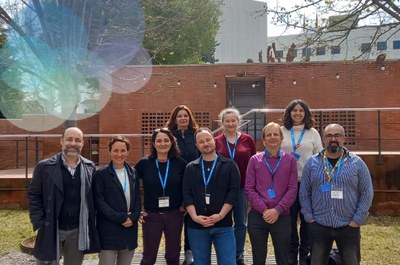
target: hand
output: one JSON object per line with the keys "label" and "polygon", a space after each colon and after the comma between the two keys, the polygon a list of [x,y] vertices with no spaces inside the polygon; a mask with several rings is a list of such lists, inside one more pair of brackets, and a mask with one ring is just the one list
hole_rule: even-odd
{"label": "hand", "polygon": [[214,226],[214,224],[220,220],[219,214],[214,214],[212,215],[207,217],[205,223],[204,222],[203,227],[209,227]]}
{"label": "hand", "polygon": [[148,216],[148,214],[144,211],[143,210],[140,214],[139,219],[138,218],[139,223],[144,224],[145,222],[144,218]]}
{"label": "hand", "polygon": [[193,220],[197,223],[198,223],[204,227],[209,227],[214,225],[213,219],[209,217],[200,215],[197,215]]}
{"label": "hand", "polygon": [[263,218],[265,222],[271,224],[275,223],[278,219],[280,214],[279,213],[275,208],[271,208],[273,209],[266,209],[263,214]]}
{"label": "hand", "polygon": [[126,221],[123,223],[121,224],[125,227],[128,227],[133,226],[133,223],[129,217],[128,217]]}
{"label": "hand", "polygon": [[186,209],[182,206],[180,206],[179,209],[180,212],[184,213],[184,217],[187,213]]}
{"label": "hand", "polygon": [[352,220],[349,224],[350,227],[353,227],[356,228],[361,226],[359,225],[355,222]]}
{"label": "hand", "polygon": [[210,217],[208,217],[210,221],[213,225],[218,222],[222,220],[222,216],[219,214],[215,214],[211,215]]}

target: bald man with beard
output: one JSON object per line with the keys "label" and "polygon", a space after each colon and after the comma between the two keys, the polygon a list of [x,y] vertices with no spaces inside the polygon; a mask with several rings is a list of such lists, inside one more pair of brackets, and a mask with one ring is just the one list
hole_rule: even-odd
{"label": "bald man with beard", "polygon": [[42,160],[36,165],[28,191],[29,211],[32,225],[37,234],[34,250],[37,265],[48,264],[54,265],[58,264],[62,256],[64,265],[82,265],[84,253],[99,252],[99,241],[95,227],[95,212],[92,191],[92,178],[95,168],[93,162],[81,156],[81,152],[84,144],[82,131],[76,127],[72,127],[65,130],[60,140],[61,152],[49,158]]}
{"label": "bald man with beard", "polygon": [[334,240],[338,248],[344,265],[359,265],[361,260],[360,245],[360,226],[366,223],[373,197],[373,188],[370,173],[366,165],[361,158],[348,150],[344,145],[346,138],[344,128],[338,124],[330,124],[325,128],[323,140],[325,147],[321,152],[311,157],[305,165],[300,186],[299,197],[302,208],[301,210],[307,223],[311,245],[311,265],[327,265],[331,248]]}

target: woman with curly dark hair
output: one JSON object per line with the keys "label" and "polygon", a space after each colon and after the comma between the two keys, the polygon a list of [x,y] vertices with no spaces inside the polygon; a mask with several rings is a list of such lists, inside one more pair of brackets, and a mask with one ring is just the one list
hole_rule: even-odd
{"label": "woman with curly dark hair", "polygon": [[[194,133],[199,127],[194,118],[192,111],[185,105],[179,105],[174,108],[168,121],[166,126],[172,133],[176,137],[179,148],[181,152],[181,157],[185,159],[188,163],[198,158],[199,157],[199,153],[195,143]],[[189,216],[185,216],[184,237],[184,245],[185,255],[183,265],[190,265],[193,263],[193,259],[190,246],[187,235],[187,231],[186,220]]]}
{"label": "woman with curly dark hair", "polygon": [[[303,168],[308,159],[313,155],[321,151],[323,149],[321,139],[319,132],[313,127],[313,120],[311,112],[307,103],[300,99],[295,99],[288,104],[283,115],[282,120],[283,125],[282,128],[284,138],[281,145],[282,150],[293,155],[297,159],[298,177],[298,188],[300,184]],[[300,211],[301,210],[298,194],[296,200],[291,208],[292,231],[291,236],[289,260],[289,265],[298,264],[298,254],[299,254],[300,261],[299,265],[306,264],[306,258],[310,250],[309,242],[306,227],[306,223],[303,216]],[[300,214],[300,238],[298,234],[297,221]]]}
{"label": "woman with curly dark hair", "polygon": [[179,148],[181,152],[181,157],[185,159],[188,163],[192,161],[199,157],[199,153],[196,146],[195,147],[194,133],[198,127],[199,127],[194,118],[192,111],[185,105],[179,105],[174,108],[168,121],[166,126],[172,133],[176,137]]}

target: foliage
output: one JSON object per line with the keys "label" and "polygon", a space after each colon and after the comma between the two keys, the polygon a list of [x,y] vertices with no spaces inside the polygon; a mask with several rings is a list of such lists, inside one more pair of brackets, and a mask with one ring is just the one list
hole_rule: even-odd
{"label": "foliage", "polygon": [[[47,113],[66,120],[75,120],[78,107],[82,102],[96,100],[99,109],[106,104],[111,92],[111,74],[132,60],[138,52],[144,33],[144,25],[143,12],[139,0],[93,1],[78,0],[56,1],[48,0],[32,1],[23,1],[11,0],[0,8],[0,17],[8,26],[8,44],[2,48],[10,54],[11,61],[6,72],[2,73],[1,79],[10,86],[23,92],[25,98],[21,103],[27,104],[26,110],[29,106],[38,105],[42,107],[30,113],[39,113],[43,110]],[[14,72],[20,72],[19,78],[15,78]]]}
{"label": "foliage", "polygon": [[[271,16],[274,24],[286,26],[286,30],[293,28],[301,29],[305,35],[312,36],[312,43],[305,43],[305,46],[313,44],[324,46],[328,43],[334,43],[337,45],[344,43],[353,29],[368,27],[374,31],[371,41],[373,46],[381,36],[387,38],[400,31],[400,0],[360,0],[354,1],[340,0],[336,1],[328,0],[305,0],[301,1],[296,1],[296,4],[289,5],[283,2],[276,5],[271,4],[265,5],[265,9],[259,12],[266,13]],[[370,48],[360,54],[357,58],[361,57],[365,53],[370,53]]]}
{"label": "foliage", "polygon": [[[107,102],[114,87],[112,81],[114,73],[127,64],[145,66],[149,66],[151,58],[155,64],[170,64],[215,62],[214,53],[216,44],[215,37],[219,28],[218,21],[222,0],[201,0],[197,1],[183,0],[122,0],[106,1],[68,0],[64,1],[44,0],[30,0],[26,1],[8,0],[0,5],[0,21],[4,21],[8,27],[7,33],[8,41],[4,46],[4,35],[0,35],[1,61],[8,61],[7,70],[2,72],[0,78],[8,86],[16,90],[24,99],[20,101],[23,111],[29,110],[31,114],[51,114],[63,120],[76,121],[78,108],[88,102],[92,103],[91,111],[99,111]],[[149,73],[137,73],[141,77]],[[23,129],[34,130],[32,127]],[[133,77],[134,81],[139,77]]]}
{"label": "foliage", "polygon": [[[23,104],[20,104],[24,97],[22,92],[14,89],[10,87],[7,83],[0,79],[0,119],[4,119],[5,117],[14,118],[18,118],[22,115],[23,111]],[[7,38],[6,29],[2,27],[2,23],[0,23],[0,70],[0,75],[5,72],[10,64],[11,60],[11,55],[9,51],[1,49],[2,47],[6,46],[7,42]],[[15,80],[16,80],[18,84],[18,71],[14,71]],[[7,106],[7,108],[4,107]]]}
{"label": "foliage", "polygon": [[153,64],[195,64],[203,62],[214,62],[213,57],[216,45],[215,37],[219,29],[219,24],[218,19],[221,13],[220,9],[221,1],[209,0],[201,0],[197,1],[183,0],[162,1],[158,0],[143,0],[147,28],[144,40],[144,45],[148,50],[153,60]]}

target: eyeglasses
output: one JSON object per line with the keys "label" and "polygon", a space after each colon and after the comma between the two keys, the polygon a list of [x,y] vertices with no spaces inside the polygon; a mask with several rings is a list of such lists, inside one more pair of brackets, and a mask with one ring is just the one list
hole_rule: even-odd
{"label": "eyeglasses", "polygon": [[338,138],[342,137],[345,135],[338,133],[334,134],[326,134],[324,137],[327,139],[332,139],[333,137],[337,139]]}

